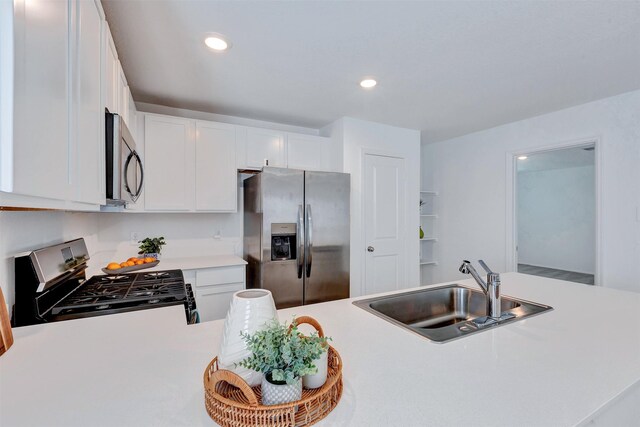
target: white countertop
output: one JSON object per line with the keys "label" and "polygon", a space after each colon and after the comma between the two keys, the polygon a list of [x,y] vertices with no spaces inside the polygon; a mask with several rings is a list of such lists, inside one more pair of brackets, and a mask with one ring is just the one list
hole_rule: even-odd
{"label": "white countertop", "polygon": [[[190,270],[234,266],[244,265],[248,263],[240,257],[235,255],[210,255],[206,256],[182,257],[165,258],[161,257],[160,262],[157,266],[140,271],[155,271],[179,269],[182,270]],[[97,256],[96,259],[92,258],[89,262],[87,272],[87,278],[96,275],[101,275],[106,274],[100,269],[107,265],[114,257]]]}
{"label": "white countertop", "polygon": [[[343,300],[279,311],[280,320],[290,320],[294,314],[314,316],[333,339],[332,345],[340,352],[344,365],[344,394],[336,409],[318,425],[361,426],[522,426],[575,425],[585,421],[626,390],[640,385],[640,295],[514,273],[502,274],[503,294],[554,306],[553,311],[444,344],[436,344],[389,323]],[[40,425],[71,426],[214,425],[204,410],[202,377],[205,367],[218,351],[223,321],[186,326],[181,306],[19,328],[14,330],[15,344],[0,360],[0,426]]]}

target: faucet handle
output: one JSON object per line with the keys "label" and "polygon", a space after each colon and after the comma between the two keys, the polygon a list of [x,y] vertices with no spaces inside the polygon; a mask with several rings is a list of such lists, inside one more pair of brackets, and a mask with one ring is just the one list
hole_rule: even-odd
{"label": "faucet handle", "polygon": [[479,263],[487,273],[487,283],[490,284],[496,285],[500,285],[500,277],[499,273],[496,273],[491,270],[483,260],[479,260]]}
{"label": "faucet handle", "polygon": [[483,260],[478,260],[479,263],[487,273],[488,274],[495,274],[488,266]]}

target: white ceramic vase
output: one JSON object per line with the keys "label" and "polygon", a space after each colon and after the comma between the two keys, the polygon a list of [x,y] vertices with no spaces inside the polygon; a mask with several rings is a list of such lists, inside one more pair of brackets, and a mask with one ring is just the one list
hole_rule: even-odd
{"label": "white ceramic vase", "polygon": [[234,365],[238,362],[250,356],[251,352],[239,332],[251,334],[264,327],[266,323],[277,317],[276,308],[270,291],[261,289],[251,289],[236,292],[233,296],[225,321],[221,346],[218,355],[218,368],[232,371],[239,375],[252,387],[261,384],[264,375],[260,372]]}
{"label": "white ceramic vase", "polygon": [[319,358],[314,360],[313,363],[316,366],[318,370],[316,374],[311,374],[303,376],[302,379],[304,388],[309,389],[315,389],[321,387],[326,382],[328,370],[328,349],[321,354]]}
{"label": "white ceramic vase", "polygon": [[261,387],[261,396],[263,405],[276,405],[300,400],[302,396],[302,379],[298,378],[296,383],[292,384],[274,384],[269,381],[266,376],[262,378]]}

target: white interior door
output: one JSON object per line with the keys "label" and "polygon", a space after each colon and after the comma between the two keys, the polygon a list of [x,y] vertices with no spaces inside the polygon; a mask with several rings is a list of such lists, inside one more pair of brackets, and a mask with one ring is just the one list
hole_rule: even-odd
{"label": "white interior door", "polygon": [[405,264],[407,259],[404,242],[405,231],[405,174],[404,159],[400,158],[378,155],[366,154],[364,161],[364,208],[365,230],[365,247],[361,249],[365,252],[365,293],[368,294],[393,290],[406,287]]}

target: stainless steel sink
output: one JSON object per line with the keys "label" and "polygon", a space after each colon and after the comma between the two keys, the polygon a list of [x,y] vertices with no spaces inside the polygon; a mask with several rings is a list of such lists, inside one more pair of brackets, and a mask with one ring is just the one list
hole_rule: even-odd
{"label": "stainless steel sink", "polygon": [[503,313],[509,313],[512,317],[489,323],[474,322],[474,320],[487,316],[487,308],[486,297],[481,291],[455,284],[441,287],[424,289],[403,293],[354,301],[353,304],[386,320],[436,342],[445,342],[488,329],[496,327],[539,314],[553,308],[545,305],[506,296],[501,296],[501,309]]}

